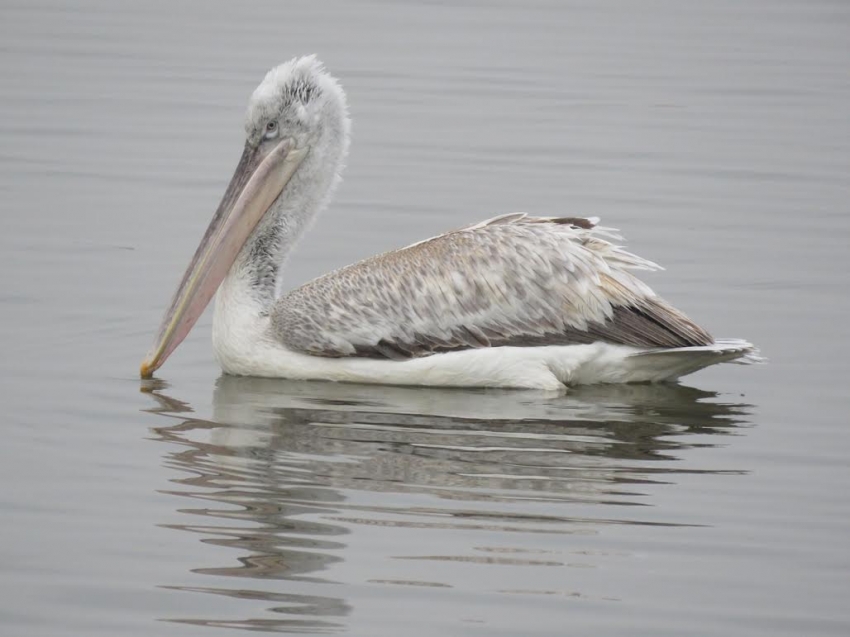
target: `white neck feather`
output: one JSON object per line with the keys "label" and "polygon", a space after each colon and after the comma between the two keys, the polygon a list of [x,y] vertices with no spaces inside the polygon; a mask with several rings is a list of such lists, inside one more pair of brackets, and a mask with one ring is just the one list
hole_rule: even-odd
{"label": "white neck feather", "polygon": [[251,332],[255,339],[267,321],[267,316],[280,292],[280,274],[287,259],[300,239],[320,212],[327,206],[340,179],[339,175],[348,145],[348,131],[346,126],[341,129],[331,130],[322,143],[311,149],[276,201],[275,201],[243,247],[216,295],[213,322],[213,341],[232,340],[235,336]]}
{"label": "white neck feather", "polygon": [[238,314],[242,314],[249,306],[253,315],[265,315],[280,293],[280,274],[286,261],[300,239],[320,212],[326,207],[339,180],[337,165],[315,166],[308,156],[244,245],[219,290],[216,300],[214,322],[235,303],[243,305]]}

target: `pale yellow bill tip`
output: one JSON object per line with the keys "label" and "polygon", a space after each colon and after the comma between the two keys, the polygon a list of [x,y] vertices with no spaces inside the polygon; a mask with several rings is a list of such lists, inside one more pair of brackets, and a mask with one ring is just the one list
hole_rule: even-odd
{"label": "pale yellow bill tip", "polygon": [[153,374],[155,368],[151,365],[147,359],[141,363],[140,370],[140,377],[143,379],[148,379],[152,378]]}

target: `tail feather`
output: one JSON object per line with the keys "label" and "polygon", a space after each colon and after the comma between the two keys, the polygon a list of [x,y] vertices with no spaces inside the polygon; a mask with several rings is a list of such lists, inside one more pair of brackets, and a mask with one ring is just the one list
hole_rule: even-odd
{"label": "tail feather", "polygon": [[714,364],[724,362],[733,362],[741,364],[749,364],[758,363],[764,360],[759,354],[757,348],[749,342],[738,339],[717,340],[709,345],[661,349],[650,349],[634,353],[628,357],[633,373],[650,381],[660,381],[673,380]]}

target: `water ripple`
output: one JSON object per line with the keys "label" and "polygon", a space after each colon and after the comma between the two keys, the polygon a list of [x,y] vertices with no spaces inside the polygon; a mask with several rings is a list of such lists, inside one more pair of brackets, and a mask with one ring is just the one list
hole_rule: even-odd
{"label": "water ripple", "polygon": [[[191,572],[219,582],[213,586],[162,585],[165,589],[261,601],[265,611],[255,619],[209,619],[169,617],[168,621],[271,631],[333,632],[343,626],[335,621],[353,611],[356,601],[335,596],[343,582],[349,594],[363,586],[439,590],[456,588],[477,569],[498,567],[506,572],[545,569],[593,569],[609,559],[630,559],[630,554],[596,542],[605,530],[622,526],[672,529],[705,526],[696,520],[660,518],[652,503],[654,489],[673,486],[686,474],[746,475],[743,469],[679,466],[679,457],[693,449],[708,449],[741,432],[751,407],[693,388],[644,386],[579,389],[561,397],[505,391],[417,389],[222,377],[216,384],[213,419],[193,418],[191,406],[170,396],[163,383],[142,384],[167,423],[155,429],[155,439],[165,443],[163,463],[177,474],[161,492],[188,501],[176,511],[185,521],[160,526],[196,535],[205,544],[222,548],[224,563],[198,564]],[[511,588],[509,577],[500,587],[484,586],[485,594],[585,596],[580,590]],[[573,537],[569,547],[539,542],[542,537]],[[357,544],[362,564],[349,568]],[[269,613],[291,616],[285,620],[269,619]],[[248,590],[239,581],[254,581]]]}

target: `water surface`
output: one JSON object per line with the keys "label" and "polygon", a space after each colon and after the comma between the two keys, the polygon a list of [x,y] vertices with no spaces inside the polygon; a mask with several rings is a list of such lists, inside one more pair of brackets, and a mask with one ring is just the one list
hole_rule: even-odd
{"label": "water surface", "polygon": [[[209,3],[5,2],[0,10],[0,338],[4,444],[0,445],[0,620],[5,635],[231,635],[251,631],[369,635],[846,635],[850,630],[850,496],[848,368],[850,145],[850,9],[842,2],[455,2]],[[761,367],[718,366],[670,387],[586,387],[558,397],[536,393],[371,387],[221,377],[212,359],[207,315],[153,383],[135,376],[166,303],[226,185],[241,148],[242,120],[247,97],[269,67],[296,54],[317,52],[348,91],[355,128],[349,166],[337,197],[287,267],[288,286],[381,251],[507,211],[598,216],[627,235],[631,249],[669,268],[647,279],[657,290],[720,337],[744,337],[759,344],[770,363]]]}

